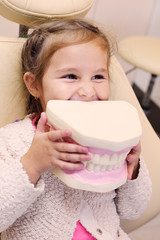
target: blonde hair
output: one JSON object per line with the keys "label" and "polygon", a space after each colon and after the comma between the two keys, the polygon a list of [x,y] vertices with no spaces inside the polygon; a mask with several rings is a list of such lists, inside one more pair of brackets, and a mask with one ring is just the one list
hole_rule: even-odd
{"label": "blonde hair", "polygon": [[[59,49],[67,46],[79,44],[95,40],[106,52],[108,60],[108,68],[110,63],[110,59],[114,46],[113,42],[96,26],[86,21],[82,20],[71,19],[69,20],[62,20],[44,24],[39,27],[32,32],[29,36],[23,47],[22,52],[22,73],[31,72],[35,77],[35,81],[38,81],[41,85],[41,81],[46,70],[49,64],[51,56]],[[37,100],[30,94],[27,101],[27,113],[40,113],[42,110],[42,108],[39,100]]]}

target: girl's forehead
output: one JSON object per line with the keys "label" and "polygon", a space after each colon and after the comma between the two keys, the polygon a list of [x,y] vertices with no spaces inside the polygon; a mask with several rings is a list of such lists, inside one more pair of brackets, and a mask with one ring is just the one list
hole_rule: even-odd
{"label": "girl's forehead", "polygon": [[106,48],[103,47],[100,43],[95,40],[87,42],[83,43],[79,43],[65,46],[63,46],[55,51],[52,55],[52,56],[62,54],[63,56],[68,55],[77,56],[77,58],[82,55],[90,54],[95,55],[95,52],[101,53],[105,55],[106,55]]}
{"label": "girl's forehead", "polygon": [[90,69],[94,68],[94,70],[97,69],[107,69],[108,62],[108,58],[106,52],[97,45],[97,43],[93,41],[93,42],[86,43],[74,45],[67,46],[62,48],[58,50],[54,53],[52,55],[49,62],[48,67],[50,66],[51,68],[55,70],[60,69],[75,69],[80,68],[78,69],[85,68]]}

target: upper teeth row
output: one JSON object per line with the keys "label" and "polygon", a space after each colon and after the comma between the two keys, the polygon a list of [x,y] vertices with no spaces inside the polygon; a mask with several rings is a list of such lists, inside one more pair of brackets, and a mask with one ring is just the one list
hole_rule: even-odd
{"label": "upper teeth row", "polygon": [[100,171],[113,170],[117,168],[120,168],[124,162],[127,156],[128,152],[125,153],[120,154],[116,154],[110,155],[106,154],[102,155],[89,153],[91,156],[91,160],[88,162],[84,162],[84,163],[86,167],[89,171],[99,172]]}

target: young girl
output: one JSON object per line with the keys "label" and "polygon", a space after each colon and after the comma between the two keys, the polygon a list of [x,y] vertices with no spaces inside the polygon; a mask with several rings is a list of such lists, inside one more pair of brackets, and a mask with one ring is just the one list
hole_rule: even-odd
{"label": "young girl", "polygon": [[120,218],[135,219],[143,213],[149,201],[151,193],[151,184],[146,167],[140,156],[141,149],[139,144],[133,148],[127,157],[128,167],[128,181],[117,190],[106,193],[94,193],[70,188],[58,179],[51,171],[55,167],[72,170],[79,170],[84,167],[83,162],[91,160],[86,147],[59,140],[71,135],[71,130],[58,130],[50,131],[48,126],[45,111],[48,100],[54,99],[69,100],[92,101],[97,100],[106,101],[109,97],[109,70],[111,51],[111,44],[107,37],[95,26],[85,21],[79,20],[67,20],[65,21],[57,21],[43,25],[33,31],[24,45],[22,53],[22,66],[24,77],[24,81],[29,92],[27,109],[28,113],[25,119],[8,125],[0,129],[0,230],[2,240],[38,239],[61,240],[112,240],[119,239],[124,240],[129,238],[120,227]]}

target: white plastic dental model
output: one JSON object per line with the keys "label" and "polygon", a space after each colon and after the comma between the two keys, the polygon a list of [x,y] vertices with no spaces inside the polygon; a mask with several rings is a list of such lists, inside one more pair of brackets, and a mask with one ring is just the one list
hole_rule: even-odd
{"label": "white plastic dental model", "polygon": [[90,102],[76,101],[52,100],[48,102],[46,111],[49,123],[56,129],[71,129],[72,135],[69,140],[88,147],[91,159],[88,163],[84,162],[85,168],[82,170],[77,171],[65,170],[58,168],[53,169],[53,173],[67,185],[73,188],[97,192],[107,192],[117,188],[126,182],[127,178],[127,165],[125,160],[132,147],[137,145],[140,139],[142,132],[141,126],[137,111],[131,104],[123,101],[94,101]]}

